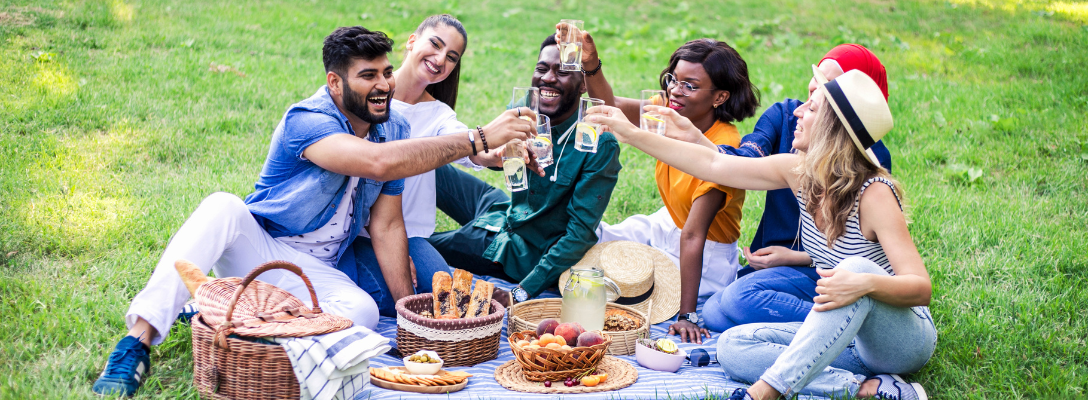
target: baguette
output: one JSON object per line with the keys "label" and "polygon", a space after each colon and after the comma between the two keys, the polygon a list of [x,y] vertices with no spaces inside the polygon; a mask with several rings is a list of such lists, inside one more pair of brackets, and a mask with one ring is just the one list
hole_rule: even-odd
{"label": "baguette", "polygon": [[203,283],[213,280],[213,278],[209,277],[197,266],[191,262],[183,259],[180,259],[175,262],[175,267],[190,293],[195,298],[197,290]]}
{"label": "baguette", "polygon": [[481,280],[477,280],[469,303],[469,307],[465,317],[470,318],[486,316],[490,313],[490,304],[494,288],[494,284]]}
{"label": "baguette", "polygon": [[434,317],[440,319],[446,319],[450,317],[457,318],[455,306],[451,298],[451,292],[453,283],[452,278],[448,272],[442,271],[434,273],[432,285],[434,308]]}
{"label": "baguette", "polygon": [[452,297],[451,303],[456,305],[457,317],[465,317],[467,311],[472,289],[472,273],[461,269],[455,269],[453,274]]}

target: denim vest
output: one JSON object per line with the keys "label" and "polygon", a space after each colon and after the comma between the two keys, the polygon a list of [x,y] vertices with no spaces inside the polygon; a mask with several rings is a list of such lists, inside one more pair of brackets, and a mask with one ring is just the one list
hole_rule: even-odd
{"label": "denim vest", "polygon": [[[328,91],[324,85],[311,97],[289,107],[274,132],[267,157],[254,191],[244,199],[257,222],[273,237],[292,236],[312,232],[330,221],[343,197],[350,177],[326,170],[302,157],[302,153],[309,145],[334,134],[355,134],[346,117],[338,109]],[[399,195],[403,189],[403,179],[385,182],[360,177],[355,198],[349,236],[340,246],[336,257],[342,262],[346,250],[369,220],[371,207],[380,194]],[[376,143],[409,138],[410,126],[400,114],[390,110],[390,119],[384,123],[371,125],[366,139]]]}

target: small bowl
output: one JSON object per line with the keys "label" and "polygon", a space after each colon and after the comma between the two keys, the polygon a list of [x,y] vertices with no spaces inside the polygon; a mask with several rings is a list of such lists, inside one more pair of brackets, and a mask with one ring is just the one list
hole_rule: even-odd
{"label": "small bowl", "polygon": [[676,372],[681,366],[686,358],[686,352],[682,349],[678,349],[675,354],[670,354],[658,351],[639,344],[635,344],[635,357],[638,363],[644,367],[654,370],[664,372]]}
{"label": "small bowl", "polygon": [[[436,375],[441,369],[444,363],[440,358],[440,361],[435,363],[424,363],[409,361],[409,357],[403,357],[404,366],[410,374],[417,375]],[[436,354],[431,356],[437,358]]]}

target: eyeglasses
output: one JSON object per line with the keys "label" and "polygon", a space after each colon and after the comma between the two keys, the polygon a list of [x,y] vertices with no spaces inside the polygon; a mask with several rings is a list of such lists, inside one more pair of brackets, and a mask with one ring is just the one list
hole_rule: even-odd
{"label": "eyeglasses", "polygon": [[709,90],[704,88],[696,88],[688,82],[684,81],[678,81],[675,76],[670,73],[665,73],[665,81],[667,88],[671,88],[677,85],[681,86],[680,87],[680,91],[681,95],[685,97],[690,96],[694,92],[698,90]]}

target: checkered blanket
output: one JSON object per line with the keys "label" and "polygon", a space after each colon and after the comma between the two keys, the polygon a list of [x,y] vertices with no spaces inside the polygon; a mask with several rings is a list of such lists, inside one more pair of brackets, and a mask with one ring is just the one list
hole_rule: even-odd
{"label": "checkered blanket", "polygon": [[[735,389],[747,385],[729,380],[716,363],[706,367],[683,366],[677,373],[658,372],[640,366],[632,355],[617,357],[631,363],[639,373],[637,383],[617,391],[563,395],[564,399],[592,400],[605,399],[687,399],[726,398]],[[560,397],[553,394],[534,394],[510,391],[501,386],[494,378],[493,370],[515,358],[507,342],[506,323],[504,322],[497,359],[469,367],[452,367],[448,370],[464,370],[474,375],[463,390],[447,394],[422,394],[388,390],[371,386],[371,391],[356,399],[387,400],[397,399],[410,400],[465,399],[479,400],[508,398],[527,399],[551,399]],[[705,349],[714,360],[716,351],[717,334],[700,344],[681,343],[678,337],[671,337],[687,352],[697,348]],[[396,338],[396,318],[382,317],[375,331],[389,338]],[[401,359],[388,354],[384,354],[370,359],[371,367],[398,366],[404,365]],[[665,337],[671,321],[651,326],[651,337]],[[507,291],[513,288],[513,284],[494,278],[484,278]],[[559,294],[551,289],[537,298],[558,298]],[[706,298],[700,298],[699,305],[700,312]]]}

